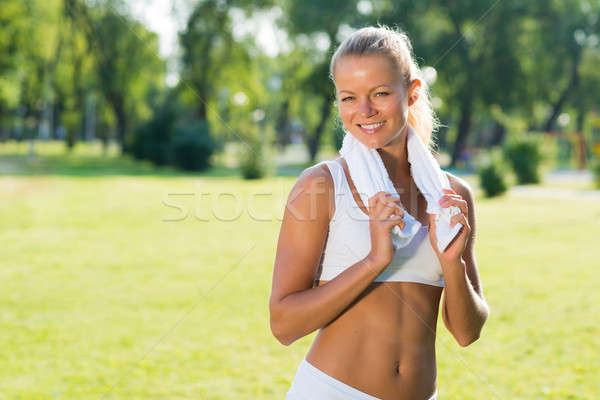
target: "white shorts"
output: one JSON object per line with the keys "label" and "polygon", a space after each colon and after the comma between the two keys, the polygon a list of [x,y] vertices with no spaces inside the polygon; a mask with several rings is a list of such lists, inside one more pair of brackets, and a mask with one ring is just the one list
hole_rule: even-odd
{"label": "white shorts", "polygon": [[[381,400],[348,385],[328,375],[315,367],[307,361],[303,359],[297,370],[296,374],[289,390],[286,396],[286,400]],[[436,400],[437,396],[437,389],[436,391],[429,400]]]}

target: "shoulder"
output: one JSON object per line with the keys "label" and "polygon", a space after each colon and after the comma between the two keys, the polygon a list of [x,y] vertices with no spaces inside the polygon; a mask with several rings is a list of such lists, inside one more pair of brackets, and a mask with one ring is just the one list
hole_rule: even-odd
{"label": "shoulder", "polygon": [[334,183],[332,175],[325,163],[318,163],[303,170],[292,189],[288,198],[288,205],[293,204],[299,205],[303,209],[307,209],[316,210],[318,216],[325,215],[333,215],[335,194],[334,193]]}
{"label": "shoulder", "polygon": [[473,191],[471,187],[467,181],[455,175],[445,171],[446,176],[447,176],[450,183],[452,189],[457,193],[463,197],[468,203],[472,204],[474,200],[474,196]]}
{"label": "shoulder", "polygon": [[329,169],[325,162],[321,162],[306,168],[302,171],[299,177],[299,180],[302,179],[306,182],[321,181],[328,181],[331,183],[333,183],[332,177]]}
{"label": "shoulder", "polygon": [[333,189],[334,184],[331,172],[325,163],[318,163],[303,170],[300,175],[294,187],[295,190],[322,189]]}
{"label": "shoulder", "polygon": [[467,218],[471,229],[471,240],[469,240],[468,247],[472,248],[473,244],[473,239],[475,235],[476,227],[476,216],[474,200],[474,194],[472,189],[467,181],[448,172],[445,172],[449,180],[452,189],[466,201],[467,205],[468,214]]}

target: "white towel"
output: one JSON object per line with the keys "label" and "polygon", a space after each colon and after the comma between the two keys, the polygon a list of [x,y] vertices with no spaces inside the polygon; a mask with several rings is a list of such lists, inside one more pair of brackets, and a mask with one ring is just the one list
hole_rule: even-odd
{"label": "white towel", "polygon": [[[450,227],[451,217],[461,212],[460,208],[454,206],[443,208],[438,203],[444,194],[441,189],[451,189],[447,176],[441,169],[438,163],[414,129],[409,124],[407,142],[408,160],[411,166],[411,174],[415,183],[427,201],[427,213],[436,215],[435,220],[438,251],[443,252],[462,227],[462,223],[457,223],[454,227]],[[377,150],[369,148],[363,144],[350,133],[346,132],[340,154],[345,160],[348,166],[351,178],[364,204],[368,207],[368,199],[378,192],[383,191],[399,196],[390,179],[389,175]],[[392,229],[392,240],[395,247],[400,248],[407,246],[421,227],[420,223],[406,211],[404,218],[406,224],[404,230],[397,226]]]}

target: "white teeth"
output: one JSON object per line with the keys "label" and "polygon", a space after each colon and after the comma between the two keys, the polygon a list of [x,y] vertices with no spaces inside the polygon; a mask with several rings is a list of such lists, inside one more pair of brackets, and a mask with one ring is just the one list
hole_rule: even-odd
{"label": "white teeth", "polygon": [[380,123],[368,125],[361,125],[362,128],[367,129],[369,130],[374,129],[382,125],[385,122],[380,122]]}

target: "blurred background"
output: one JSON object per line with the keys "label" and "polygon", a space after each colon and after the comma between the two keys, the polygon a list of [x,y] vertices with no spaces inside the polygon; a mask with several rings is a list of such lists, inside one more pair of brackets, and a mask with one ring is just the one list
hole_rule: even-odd
{"label": "blurred background", "polygon": [[360,27],[380,23],[406,30],[431,91],[435,110],[442,126],[434,136],[436,155],[443,168],[468,180],[477,196],[479,269],[492,314],[481,339],[466,349],[459,348],[441,324],[438,331],[439,392],[443,398],[517,398],[590,399],[599,393],[593,383],[600,368],[600,334],[594,321],[599,312],[597,243],[600,227],[600,3],[586,0],[327,1],[245,0],[0,0],[0,244],[0,398],[203,398],[282,398],[315,333],[285,348],[269,334],[268,301],[277,237],[287,194],[303,169],[321,160],[336,158],[343,135],[328,70],[331,53],[346,36]]}

